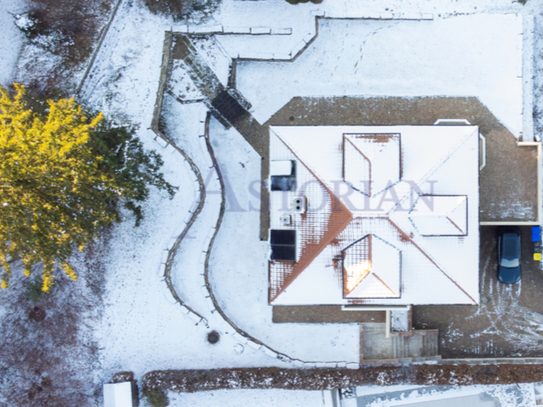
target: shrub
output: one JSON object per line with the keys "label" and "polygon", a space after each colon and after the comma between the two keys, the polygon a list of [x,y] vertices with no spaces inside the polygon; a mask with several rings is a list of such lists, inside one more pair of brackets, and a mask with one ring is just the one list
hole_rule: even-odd
{"label": "shrub", "polygon": [[43,280],[39,275],[26,285],[26,297],[27,301],[34,303],[32,304],[36,304],[40,301],[44,294],[44,290],[42,292]]}
{"label": "shrub", "polygon": [[49,100],[47,114],[39,115],[25,103],[25,87],[15,83],[16,93],[12,98],[0,85],[0,156],[2,160],[0,171],[0,201],[3,205],[0,220],[0,266],[3,270],[0,284],[3,289],[8,286],[12,263],[19,258],[23,262],[25,275],[31,275],[35,264],[42,264],[43,291],[48,292],[54,281],[53,271],[57,265],[74,281],[78,277],[68,260],[74,248],[81,250],[98,236],[102,229],[121,219],[118,204],[123,204],[135,214],[136,227],[143,217],[140,203],[147,199],[151,185],[165,190],[173,197],[174,187],[165,181],[160,170],[163,162],[157,152],[146,152],[132,129],[110,126],[101,115],[88,114],[72,99]]}
{"label": "shrub", "polygon": [[167,396],[165,392],[160,390],[154,390],[144,389],[143,391],[143,395],[147,398],[148,402],[154,407],[165,407],[169,405],[169,401]]}
{"label": "shrub", "polygon": [[18,80],[26,82],[29,88],[35,93],[48,98],[55,97],[49,92],[53,88],[58,88],[64,91],[73,91],[79,74],[74,74],[74,69],[81,69],[81,65],[86,63],[96,44],[100,31],[108,20],[112,11],[112,4],[118,0],[29,0],[24,2],[26,6],[26,12],[15,16],[15,24],[28,37],[30,45],[23,51],[22,60],[25,61],[16,74]]}
{"label": "shrub", "polygon": [[217,7],[220,1],[221,0],[142,0],[151,12],[155,14],[167,15],[172,17],[174,21],[177,21],[194,17],[204,19],[208,17]]}
{"label": "shrub", "polygon": [[29,12],[15,17],[17,25],[33,43],[42,47],[54,54],[62,56],[70,63],[78,63],[85,59],[91,52],[94,40],[98,35],[100,12],[110,10],[111,0],[30,0]]}
{"label": "shrub", "polygon": [[[41,298],[39,307],[28,303],[26,290],[7,290],[0,293],[2,304],[6,310],[0,320],[0,373],[1,371],[0,405],[5,406],[30,407],[87,407],[99,405],[93,394],[94,387],[94,373],[99,365],[97,354],[91,353],[95,343],[88,342],[91,332],[82,321],[88,311],[101,306],[100,302],[88,296],[88,290],[80,290],[76,293],[68,289],[68,285],[57,284],[54,295],[45,295]],[[18,286],[25,283],[20,276],[13,284]]]}

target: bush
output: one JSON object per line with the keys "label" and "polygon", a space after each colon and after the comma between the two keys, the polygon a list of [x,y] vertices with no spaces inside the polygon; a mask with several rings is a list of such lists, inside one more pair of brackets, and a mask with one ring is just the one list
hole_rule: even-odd
{"label": "bush", "polygon": [[26,297],[27,301],[34,303],[32,304],[37,304],[42,298],[45,293],[42,290],[43,283],[43,279],[38,275],[37,277],[27,284],[26,289]]}
{"label": "bush", "polygon": [[[92,332],[81,320],[88,318],[86,313],[101,307],[101,303],[90,296],[84,287],[76,293],[68,289],[68,285],[59,284],[52,295],[45,295],[41,298],[39,307],[28,303],[26,290],[9,290],[0,292],[0,299],[5,310],[0,320],[0,373],[1,371],[0,405],[5,406],[30,407],[87,407],[99,405],[93,394],[94,388],[94,373],[99,366],[98,355],[92,352],[95,343],[88,342]],[[14,284],[18,285],[26,283],[21,276]]]}
{"label": "bush", "polygon": [[221,0],[142,0],[143,2],[152,13],[170,16],[176,21],[187,19],[193,17],[204,19],[210,16],[215,10]]}
{"label": "bush", "polygon": [[[19,75],[30,75],[29,79],[25,80],[32,91],[50,99],[53,95],[49,91],[54,87],[71,91],[74,86],[74,68],[81,69],[80,65],[86,62],[95,46],[101,29],[108,20],[111,14],[113,3],[117,0],[27,0],[26,12],[15,16],[15,24],[26,36],[30,40],[29,55],[23,55],[23,59],[30,58],[28,63],[20,70]],[[34,48],[41,48],[51,63],[43,64],[43,56],[36,57]]]}
{"label": "bush", "polygon": [[15,18],[17,25],[33,43],[42,47],[54,54],[62,56],[69,62],[78,63],[87,58],[91,51],[94,41],[98,34],[100,11],[110,11],[111,0],[31,0],[28,12]]}
{"label": "bush", "polygon": [[148,390],[144,389],[143,391],[143,395],[147,398],[148,402],[154,407],[165,407],[169,405],[169,401],[167,396],[165,392],[160,390]]}
{"label": "bush", "polygon": [[38,114],[25,102],[25,87],[15,83],[16,93],[13,97],[0,85],[0,156],[3,164],[0,169],[2,213],[0,220],[0,266],[3,270],[0,286],[8,287],[12,263],[19,258],[23,262],[25,276],[31,276],[35,264],[41,263],[43,283],[42,290],[47,292],[54,282],[53,272],[57,264],[72,280],[78,277],[68,260],[75,248],[81,250],[97,237],[101,230],[121,219],[118,204],[123,204],[134,213],[137,227],[143,216],[140,205],[149,195],[151,186],[166,190],[173,198],[174,188],[165,181],[161,172],[162,159],[155,151],[146,152],[132,129],[114,126],[106,122],[101,115],[88,114],[72,99],[48,100],[49,110],[43,115]]}

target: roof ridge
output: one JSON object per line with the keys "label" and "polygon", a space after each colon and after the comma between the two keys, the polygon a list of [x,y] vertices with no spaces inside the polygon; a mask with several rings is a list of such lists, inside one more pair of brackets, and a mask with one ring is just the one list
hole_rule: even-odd
{"label": "roof ridge", "polygon": [[459,199],[458,204],[451,209],[447,214],[447,218],[458,230],[464,234],[466,234],[466,231],[458,226],[456,222],[452,219],[455,212],[459,209],[461,205],[466,205],[466,215],[467,213],[467,196],[463,195],[456,196],[464,199]]}
{"label": "roof ridge", "polygon": [[467,141],[473,134],[475,130],[466,134],[450,151],[449,149],[449,154],[447,154],[445,159],[441,160],[429,170],[427,174],[423,176],[419,183],[416,184],[418,185],[424,181],[447,162]]}
{"label": "roof ridge", "polygon": [[395,292],[382,280],[373,270],[371,274],[381,282],[391,293],[397,296],[399,295],[399,294]]}
{"label": "roof ridge", "polygon": [[478,302],[469,294],[444,270],[442,268],[432,256],[431,256],[416,243],[411,236],[407,235],[391,218],[387,218],[391,225],[397,229],[401,233],[402,239],[404,239],[412,244],[430,261],[454,284],[475,304]]}
{"label": "roof ridge", "polygon": [[446,216],[446,219],[457,229],[462,233],[465,233],[465,231],[460,228],[449,216]]}

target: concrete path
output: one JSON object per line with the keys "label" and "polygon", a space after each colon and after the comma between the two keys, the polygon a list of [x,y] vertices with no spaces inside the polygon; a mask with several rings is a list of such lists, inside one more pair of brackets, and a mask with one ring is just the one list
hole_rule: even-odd
{"label": "concrete path", "polygon": [[375,360],[400,361],[407,359],[412,360],[425,360],[432,359],[439,360],[438,349],[438,330],[412,330],[405,332],[392,332],[387,339],[386,334],[386,323],[365,323],[360,325],[362,330],[361,357],[361,363]]}
{"label": "concrete path", "polygon": [[348,323],[379,322],[384,323],[386,319],[385,311],[344,311],[341,306],[273,306],[273,323]]}

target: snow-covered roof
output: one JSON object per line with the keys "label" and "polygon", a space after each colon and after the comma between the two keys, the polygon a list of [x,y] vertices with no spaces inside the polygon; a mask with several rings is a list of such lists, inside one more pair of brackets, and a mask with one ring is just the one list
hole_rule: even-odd
{"label": "snow-covered roof", "polygon": [[400,134],[344,134],[343,148],[344,150],[343,162],[344,170],[344,180],[349,183],[356,189],[369,196],[377,195],[398,182],[401,176],[400,157]]}
{"label": "snow-covered roof", "polygon": [[[270,161],[295,161],[296,191],[270,191],[270,229],[288,229],[297,231],[296,261],[270,261],[270,302],[275,305],[321,304],[474,304],[478,302],[479,252],[478,207],[479,143],[477,126],[270,126]],[[297,197],[306,197],[308,211],[299,214],[293,211],[291,201]],[[292,216],[292,224],[282,223],[285,213]]]}
{"label": "snow-covered roof", "polygon": [[121,383],[104,384],[103,388],[104,390],[104,407],[133,407],[132,396],[132,386],[131,382],[123,382]]}
{"label": "snow-covered roof", "polygon": [[400,294],[400,251],[374,235],[370,234],[343,250],[344,298],[399,298]]}
{"label": "snow-covered roof", "polygon": [[273,176],[284,176],[291,175],[293,168],[293,164],[291,160],[283,160],[279,161],[271,161],[270,164],[270,175]]}
{"label": "snow-covered roof", "polygon": [[467,196],[439,196],[429,195],[427,196],[420,196],[411,211],[409,217],[417,230],[424,236],[441,236],[454,235],[463,236],[467,234]]}

